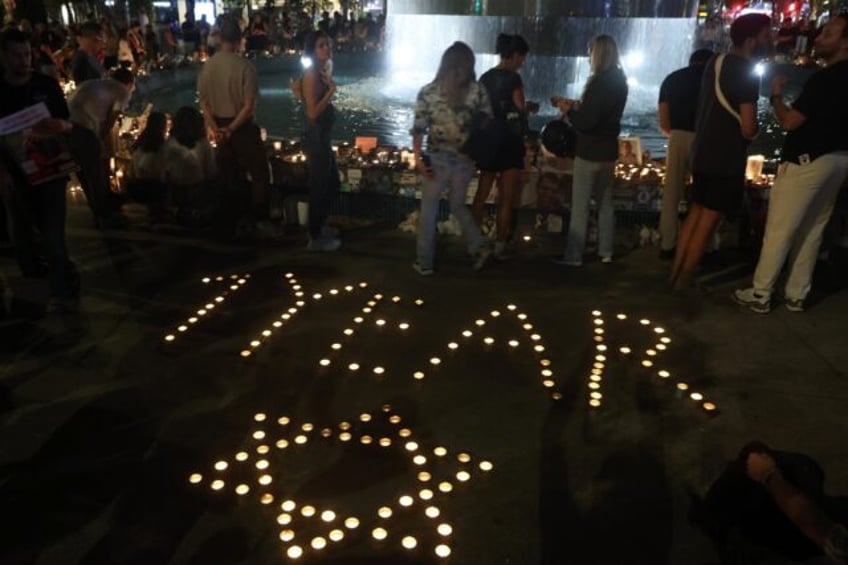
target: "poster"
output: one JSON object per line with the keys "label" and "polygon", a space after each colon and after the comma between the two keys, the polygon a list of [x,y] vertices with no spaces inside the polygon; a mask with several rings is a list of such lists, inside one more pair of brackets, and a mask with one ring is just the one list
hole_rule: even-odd
{"label": "poster", "polygon": [[17,165],[30,185],[37,185],[54,179],[63,177],[74,171],[78,170],[65,137],[60,135],[46,137],[33,135],[32,128],[41,121],[51,117],[46,105],[42,102],[0,119],[0,135],[6,150],[11,158]]}

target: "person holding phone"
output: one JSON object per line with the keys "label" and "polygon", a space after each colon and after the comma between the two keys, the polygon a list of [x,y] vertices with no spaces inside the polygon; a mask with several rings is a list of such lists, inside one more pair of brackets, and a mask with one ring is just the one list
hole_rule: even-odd
{"label": "person holding phone", "polygon": [[598,203],[599,231],[599,256],[603,263],[612,262],[615,218],[612,202],[615,163],[619,156],[618,143],[621,119],[628,95],[627,80],[620,65],[619,52],[615,40],[607,35],[599,35],[591,41],[589,50],[592,73],[587,81],[581,100],[575,101],[555,97],[551,100],[564,114],[577,132],[576,155],[574,161],[572,202],[567,244],[563,257],[555,259],[556,263],[568,266],[578,267],[582,265],[587,231],[589,224],[589,205],[593,192]]}
{"label": "person holding phone", "polygon": [[[474,165],[470,157],[463,152],[475,115],[484,114],[493,117],[488,96],[484,88],[476,82],[474,70],[475,58],[471,47],[461,42],[455,42],[443,54],[435,79],[420,90],[417,97],[412,135],[416,169],[424,180],[418,226],[417,259],[413,267],[422,277],[434,274],[436,224],[438,219],[439,204],[442,194],[447,192],[452,213],[459,221],[476,271],[483,267],[491,255],[491,250],[465,203],[468,184],[472,176]],[[427,152],[423,152],[423,138],[427,135]]]}
{"label": "person holding phone", "polygon": [[479,226],[482,222],[485,204],[496,179],[498,180],[497,223],[497,237],[494,250],[495,258],[507,259],[506,249],[513,227],[515,201],[519,191],[525,155],[524,136],[527,129],[527,114],[538,111],[539,105],[525,100],[523,81],[518,71],[523,65],[529,50],[526,40],[519,35],[499,34],[495,48],[500,57],[499,64],[482,75],[479,82],[485,87],[492,105],[498,132],[497,149],[479,164],[481,171],[471,211]]}

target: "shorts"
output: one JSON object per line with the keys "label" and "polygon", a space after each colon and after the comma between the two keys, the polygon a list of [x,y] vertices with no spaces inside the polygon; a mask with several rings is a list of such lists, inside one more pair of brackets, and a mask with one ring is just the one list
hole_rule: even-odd
{"label": "shorts", "polygon": [[745,175],[735,176],[723,176],[693,173],[694,183],[692,197],[693,202],[711,210],[727,214],[737,213],[742,207],[745,188]]}
{"label": "shorts", "polygon": [[525,166],[524,158],[525,154],[524,140],[522,136],[508,134],[503,137],[492,155],[488,156],[478,164],[481,171],[488,172],[501,172],[514,169],[523,170]]}

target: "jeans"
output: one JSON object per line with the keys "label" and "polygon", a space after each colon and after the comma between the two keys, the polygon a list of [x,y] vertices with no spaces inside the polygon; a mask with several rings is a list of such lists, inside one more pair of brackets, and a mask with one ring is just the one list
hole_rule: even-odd
{"label": "jeans", "polygon": [[687,177],[691,172],[691,149],[695,133],[683,130],[672,130],[668,141],[666,178],[662,193],[662,204],[660,222],[661,246],[663,250],[672,250],[676,245],[679,220],[679,204],[684,195]]}
{"label": "jeans", "polygon": [[307,157],[309,205],[308,220],[308,230],[310,238],[315,239],[320,238],[322,229],[326,221],[332,200],[337,196],[340,190],[340,180],[336,161],[332,146],[331,132],[329,128],[313,123],[307,123],[303,143],[303,150]]}
{"label": "jeans", "polygon": [[66,204],[66,180],[54,180],[35,186],[17,184],[3,197],[7,212],[10,237],[15,248],[18,261],[23,273],[37,272],[39,261],[34,239],[33,227],[38,229],[43,238],[45,256],[48,264],[48,285],[51,298],[75,298],[79,292],[79,276],[75,266],[68,258],[65,236]]}
{"label": "jeans", "polygon": [[582,263],[588,224],[590,199],[594,191],[598,205],[599,227],[599,241],[598,254],[602,257],[613,257],[614,227],[615,220],[612,202],[612,192],[615,162],[591,162],[578,157],[574,161],[572,198],[568,239],[564,256],[564,260],[576,263]]}
{"label": "jeans", "polygon": [[789,273],[785,288],[785,297],[794,300],[804,300],[810,290],[813,273],[824,230],[827,225],[841,187],[848,175],[848,152],[836,152],[821,156],[808,165],[784,164],[785,169],[777,177],[770,193],[769,206],[762,249],[753,280],[754,290],[758,293],[770,296],[785,261],[789,257]]}
{"label": "jeans", "polygon": [[466,239],[469,253],[475,253],[486,245],[486,241],[470,212],[466,204],[467,188],[473,173],[472,163],[465,158],[455,154],[444,152],[435,152],[430,154],[434,178],[425,180],[422,186],[421,206],[417,234],[417,261],[422,268],[432,268],[434,263],[436,230],[440,200],[443,193],[447,192],[451,211],[460,224],[463,234]]}

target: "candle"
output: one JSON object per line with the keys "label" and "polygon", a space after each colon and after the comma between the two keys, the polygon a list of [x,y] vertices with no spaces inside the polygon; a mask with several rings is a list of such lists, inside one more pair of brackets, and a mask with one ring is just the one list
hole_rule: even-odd
{"label": "candle", "polygon": [[446,523],[442,523],[437,526],[437,530],[438,534],[444,537],[450,536],[452,534],[453,530],[451,525]]}
{"label": "candle", "polygon": [[438,557],[445,558],[449,557],[451,553],[450,547],[444,544],[440,544],[435,547],[435,552]]}

